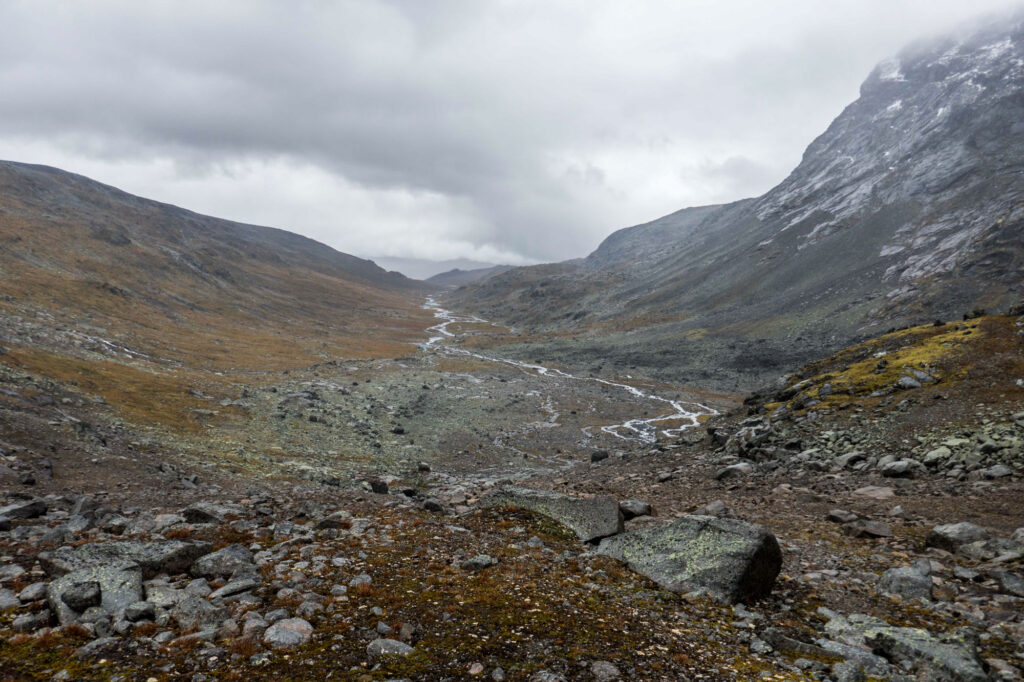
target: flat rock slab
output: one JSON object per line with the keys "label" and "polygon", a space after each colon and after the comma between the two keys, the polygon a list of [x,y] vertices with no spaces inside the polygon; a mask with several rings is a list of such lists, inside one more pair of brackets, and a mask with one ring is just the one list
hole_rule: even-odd
{"label": "flat rock slab", "polygon": [[760,527],[733,519],[691,515],[678,518],[661,526],[628,532],[602,541],[597,552],[626,562],[631,569],[653,580],[663,588],[675,592],[704,591],[720,601],[732,603],[765,597],[770,593],[782,564],[781,550],[774,535]]}
{"label": "flat rock slab", "polygon": [[984,671],[984,667],[978,656],[976,642],[965,633],[949,633],[937,635],[923,629],[898,627],[876,618],[861,614],[854,614],[846,618],[834,613],[825,627],[826,632],[835,638],[853,646],[864,646],[905,668],[920,674],[920,679],[937,680],[956,680],[962,682],[985,682],[991,679]]}
{"label": "flat rock slab", "polygon": [[143,599],[142,570],[136,563],[120,561],[100,566],[95,566],[74,571],[52,581],[47,588],[47,595],[50,606],[56,614],[61,626],[75,622],[79,614],[66,603],[62,596],[82,583],[94,582],[99,585],[100,595],[100,607],[109,613],[114,614]]}
{"label": "flat rock slab", "polygon": [[592,542],[623,532],[623,517],[617,501],[609,496],[597,496],[588,498],[567,496],[556,492],[536,490],[513,486],[506,486],[487,493],[480,501],[481,507],[515,507],[529,510],[544,515],[573,530],[582,542]]}
{"label": "flat rock slab", "polygon": [[169,574],[186,573],[196,559],[210,552],[212,548],[210,543],[169,540],[149,542],[122,541],[94,543],[73,547],[63,546],[52,552],[39,554],[40,565],[50,575],[59,576],[87,568],[127,562],[137,564],[141,570],[144,580],[163,572]]}

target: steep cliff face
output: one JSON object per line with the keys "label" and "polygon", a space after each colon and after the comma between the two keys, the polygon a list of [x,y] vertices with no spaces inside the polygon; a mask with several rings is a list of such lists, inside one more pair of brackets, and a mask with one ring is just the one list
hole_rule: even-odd
{"label": "steep cliff face", "polygon": [[699,376],[708,362],[735,369],[739,385],[757,382],[788,362],[806,360],[837,345],[894,326],[937,318],[952,318],[975,308],[1002,309],[1024,295],[1024,13],[962,34],[917,44],[877,66],[864,83],[859,97],[807,149],[801,162],[785,181],[761,197],[725,205],[685,209],[655,221],[613,233],[584,261],[514,270],[455,293],[452,304],[523,326],[575,332],[603,357],[614,357],[623,344],[631,349],[626,365],[639,365],[683,378]]}

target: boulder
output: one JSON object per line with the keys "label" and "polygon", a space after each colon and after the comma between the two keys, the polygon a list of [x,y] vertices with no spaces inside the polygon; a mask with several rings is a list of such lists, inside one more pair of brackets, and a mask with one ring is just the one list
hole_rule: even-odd
{"label": "boulder", "polygon": [[182,591],[178,593],[175,601],[170,610],[170,614],[180,629],[185,630],[196,628],[205,629],[218,628],[223,620],[229,616],[228,609],[215,606],[205,599],[194,594]]}
{"label": "boulder", "polygon": [[855,614],[845,618],[836,614],[831,614],[831,619],[824,628],[830,636],[852,646],[865,647],[902,667],[918,673],[918,679],[937,680],[955,680],[959,682],[986,682],[989,678],[977,653],[977,644],[971,633],[963,631],[937,636],[926,630],[915,628],[896,627],[882,620],[867,615]]}
{"label": "boulder", "polygon": [[239,569],[251,569],[255,572],[254,555],[250,550],[239,544],[233,544],[199,558],[192,566],[191,571],[193,575],[210,579],[221,577],[226,578],[230,577]]}
{"label": "boulder", "polygon": [[17,502],[0,508],[0,516],[11,520],[22,519],[34,519],[46,514],[48,509],[45,501],[36,498],[36,500]]}
{"label": "boulder", "polygon": [[309,622],[300,618],[290,618],[278,621],[265,630],[263,637],[263,643],[275,649],[284,649],[296,647],[306,643],[312,638],[313,628]]}
{"label": "boulder", "polygon": [[857,489],[852,493],[856,496],[874,500],[882,501],[892,499],[895,495],[893,488],[889,487],[872,485]]}
{"label": "boulder", "polygon": [[623,532],[623,517],[617,501],[609,496],[598,496],[586,498],[572,497],[555,492],[536,490],[513,486],[506,486],[490,492],[481,499],[480,505],[484,507],[514,507],[526,509],[549,517],[574,531],[582,542],[591,542]]}
{"label": "boulder", "polygon": [[619,503],[619,508],[622,513],[625,520],[645,516],[650,516],[652,513],[652,508],[649,503],[636,499],[628,499]]}
{"label": "boulder", "polygon": [[597,552],[626,562],[631,569],[652,579],[663,588],[675,592],[704,591],[721,601],[732,603],[754,599],[768,595],[781,568],[782,559],[780,547],[774,536],[763,528],[734,519],[695,515],[681,517],[658,527],[628,532],[602,541]]}
{"label": "boulder", "polygon": [[141,568],[133,562],[116,561],[106,565],[94,566],[74,571],[52,581],[47,588],[47,595],[50,607],[56,614],[61,625],[73,623],[79,618],[79,614],[98,604],[107,613],[114,614],[141,600],[143,596]]}
{"label": "boulder", "polygon": [[881,593],[892,595],[897,595],[904,599],[932,599],[932,593],[933,583],[929,571],[924,570],[921,565],[901,567],[886,570],[879,579],[878,588]]}
{"label": "boulder", "polygon": [[413,652],[414,648],[404,643],[397,640],[384,638],[379,638],[370,642],[367,648],[367,654],[370,659],[377,659],[388,656],[407,656]]}
{"label": "boulder", "polygon": [[989,533],[977,525],[966,522],[947,524],[934,527],[929,533],[926,539],[926,545],[954,553],[958,551],[961,546],[989,539]]}
{"label": "boulder", "polygon": [[206,502],[197,502],[182,510],[181,514],[187,522],[196,524],[213,523],[220,523],[229,515],[235,513],[234,510],[224,506]]}
{"label": "boulder", "polygon": [[845,524],[843,528],[844,533],[850,536],[858,538],[883,538],[892,537],[893,533],[891,527],[887,523],[865,519],[859,519],[852,522]]}
{"label": "boulder", "polygon": [[60,576],[86,568],[126,562],[137,564],[141,570],[144,580],[161,573],[173,574],[186,572],[196,559],[210,551],[211,545],[205,542],[190,542],[170,540],[148,542],[122,541],[94,543],[73,547],[63,546],[52,552],[39,554],[40,565],[49,575]]}

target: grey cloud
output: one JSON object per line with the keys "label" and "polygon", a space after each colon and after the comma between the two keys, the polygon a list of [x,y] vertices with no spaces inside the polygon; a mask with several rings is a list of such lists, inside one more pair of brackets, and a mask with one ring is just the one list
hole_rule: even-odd
{"label": "grey cloud", "polygon": [[[275,3],[267,1],[144,3],[108,0],[100,2],[16,2],[0,4],[0,24],[9,28],[0,48],[0,152],[17,140],[47,141],[60,159],[106,161],[112,177],[99,178],[132,188],[130,177],[118,177],[117,165],[156,157],[172,161],[183,178],[221,174],[248,159],[315,167],[371,193],[399,190],[443,197],[461,212],[429,224],[438,239],[542,261],[583,255],[611,230],[692,204],[740,197],[782,179],[806,145],[851,98],[872,64],[918,36],[980,11],[1007,6],[1006,0],[982,0],[967,10],[952,0],[912,0],[822,3],[794,0],[773,4],[777,26],[763,3],[735,0],[714,5],[653,2],[625,12],[623,3],[484,3],[467,0],[433,3],[404,0]],[[342,248],[365,250],[373,224],[347,224],[332,235],[324,227],[288,224]],[[185,183],[161,197],[190,205]],[[672,171],[682,166],[696,169],[693,176]],[[274,199],[253,196],[254,208]],[[222,207],[248,203],[242,195]]]}

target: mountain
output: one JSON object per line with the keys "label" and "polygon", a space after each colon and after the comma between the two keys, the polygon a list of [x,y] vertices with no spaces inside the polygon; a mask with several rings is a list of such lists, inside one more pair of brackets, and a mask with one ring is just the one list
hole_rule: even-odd
{"label": "mountain", "polygon": [[422,328],[416,302],[422,284],[301,236],[281,230],[221,220],[132,195],[81,176],[47,167],[0,161],[0,343],[80,355],[92,351],[117,357],[158,358],[168,362],[221,369],[242,366],[284,367],[307,364],[335,355],[359,357],[403,350]]}
{"label": "mountain", "polygon": [[466,270],[456,268],[430,277],[426,281],[431,284],[447,287],[456,287],[474,283],[482,280],[488,277],[506,272],[512,268],[512,266],[497,265],[489,267]]}
{"label": "mountain", "polygon": [[959,34],[916,44],[877,66],[863,83],[859,96],[807,149],[799,166],[779,185],[761,197],[723,205],[684,209],[649,223],[615,232],[583,261],[516,269],[454,293],[450,304],[531,331],[558,334],[566,340],[525,346],[528,353],[595,363],[595,369],[642,368],[672,380],[696,380],[724,387],[747,387],[783,370],[885,329],[938,318],[958,317],[977,308],[1002,309],[1020,298],[1024,284],[1024,12]]}

